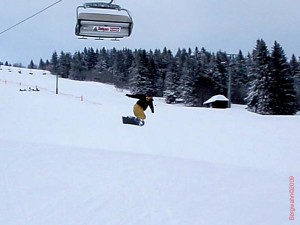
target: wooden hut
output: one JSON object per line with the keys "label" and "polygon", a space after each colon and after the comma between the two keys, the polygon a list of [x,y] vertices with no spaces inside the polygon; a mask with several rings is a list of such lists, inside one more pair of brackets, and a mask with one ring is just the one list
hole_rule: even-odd
{"label": "wooden hut", "polygon": [[229,101],[225,96],[221,95],[217,95],[213,96],[209,99],[203,103],[204,106],[212,108],[220,108],[225,109],[223,108],[228,108],[228,101]]}

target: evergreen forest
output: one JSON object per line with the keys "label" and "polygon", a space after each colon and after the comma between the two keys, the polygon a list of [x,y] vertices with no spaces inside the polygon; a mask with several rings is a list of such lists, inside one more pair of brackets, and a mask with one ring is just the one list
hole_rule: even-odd
{"label": "evergreen forest", "polygon": [[57,74],[63,78],[84,81],[93,81],[112,84],[119,89],[126,89],[134,93],[145,93],[151,91],[155,97],[164,97],[168,104],[182,103],[186,106],[195,107],[201,107],[205,101],[214,95],[221,94],[230,99],[233,104],[246,104],[249,111],[265,115],[293,115],[299,110],[300,100],[300,61],[294,55],[288,60],[282,47],[276,40],[270,50],[263,39],[258,39],[254,50],[245,56],[241,50],[236,54],[231,54],[221,51],[214,53],[208,51],[204,48],[186,49],[180,49],[174,54],[168,48],[147,51],[143,49],[132,50],[128,49],[118,50],[114,48],[109,50],[104,48],[99,49],[85,48],[82,52],[68,53],[61,51],[60,53],[54,52],[50,60],[41,60],[37,66],[32,60],[27,68],[36,68],[51,71],[52,74]]}

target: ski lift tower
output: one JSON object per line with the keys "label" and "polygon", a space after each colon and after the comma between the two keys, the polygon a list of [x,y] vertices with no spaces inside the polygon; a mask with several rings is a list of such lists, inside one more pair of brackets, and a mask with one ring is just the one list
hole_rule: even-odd
{"label": "ski lift tower", "polygon": [[231,91],[232,75],[232,68],[235,64],[234,60],[235,58],[238,54],[226,54],[229,58],[229,63],[228,68],[229,66],[228,75],[227,93],[228,103],[228,108],[231,108]]}

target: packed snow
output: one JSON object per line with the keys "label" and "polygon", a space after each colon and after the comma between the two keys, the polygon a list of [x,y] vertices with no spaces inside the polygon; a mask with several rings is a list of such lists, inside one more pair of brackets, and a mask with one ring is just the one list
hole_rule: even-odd
{"label": "packed snow", "polygon": [[[262,116],[246,111],[245,106],[234,105],[229,109],[191,108],[180,105],[167,105],[163,99],[155,98],[155,113],[146,110],[147,119],[144,127],[122,124],[121,116],[132,115],[132,108],[137,100],[125,97],[127,91],[117,89],[113,86],[94,82],[82,82],[59,78],[58,86],[59,94],[55,94],[56,86],[56,77],[47,71],[32,70],[1,66],[0,75],[1,132],[0,139],[0,224],[9,225],[169,225],[267,225],[298,224],[300,219],[297,209],[300,204],[300,198],[297,194],[300,190],[300,150],[300,115],[292,116]],[[295,179],[295,204],[296,210],[294,220],[289,219],[292,212],[291,206],[290,177]]]}

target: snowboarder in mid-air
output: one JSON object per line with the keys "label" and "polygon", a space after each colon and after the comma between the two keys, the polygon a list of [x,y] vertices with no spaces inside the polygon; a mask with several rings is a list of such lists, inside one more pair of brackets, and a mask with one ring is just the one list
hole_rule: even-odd
{"label": "snowboarder in mid-air", "polygon": [[153,99],[151,94],[149,93],[145,93],[147,94],[126,94],[127,97],[139,99],[136,103],[133,108],[133,112],[136,117],[140,121],[141,125],[144,125],[144,121],[146,118],[146,116],[144,112],[148,107],[149,106],[151,110],[152,113],[154,113]]}

